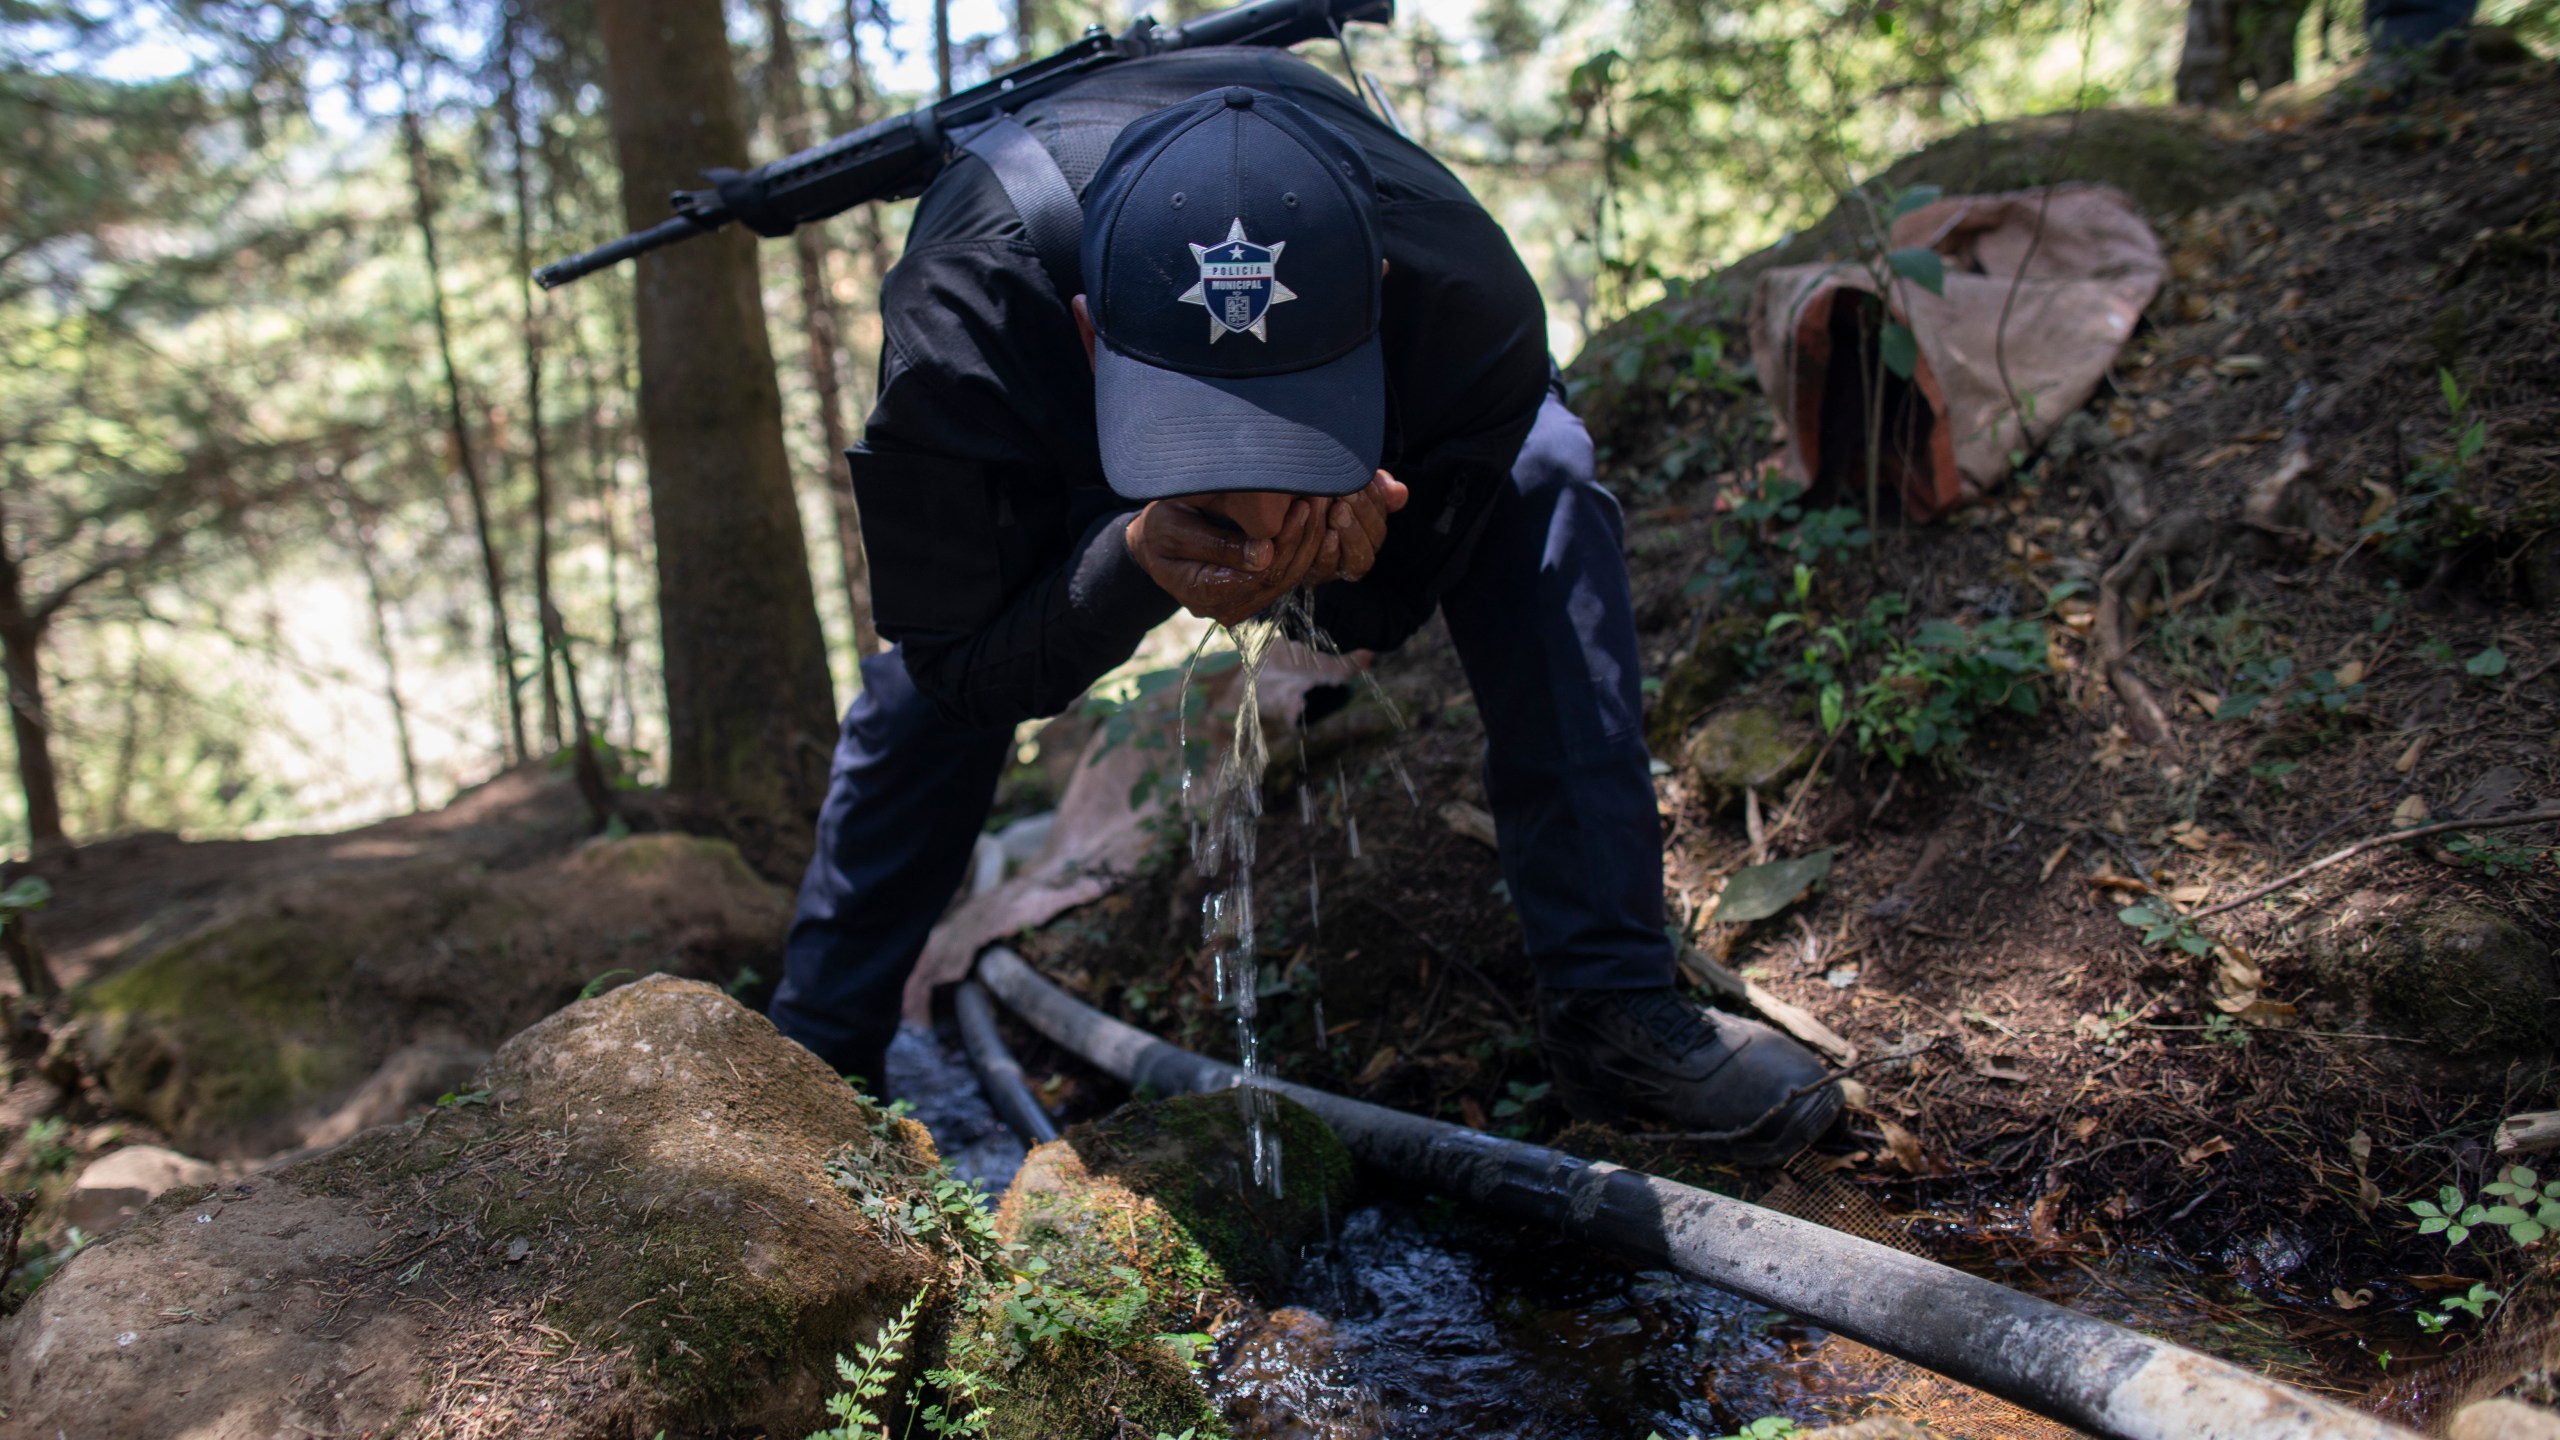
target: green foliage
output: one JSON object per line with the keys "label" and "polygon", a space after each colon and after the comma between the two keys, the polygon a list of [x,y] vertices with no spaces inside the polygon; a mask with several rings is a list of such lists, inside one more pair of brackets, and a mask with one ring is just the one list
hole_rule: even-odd
{"label": "green foliage", "polygon": [[2475,1321],[2484,1319],[2490,1306],[2502,1298],[2501,1292],[2475,1281],[2464,1295],[2449,1297],[2443,1301],[2440,1309],[2417,1311],[2414,1318],[2421,1331],[2430,1335],[2442,1336],[2456,1320],[2457,1313],[2467,1314]]}
{"label": "green foliage", "polygon": [[[1127,800],[1133,810],[1152,797],[1170,793],[1184,771],[1196,771],[1207,764],[1206,742],[1201,736],[1206,713],[1206,692],[1188,683],[1192,676],[1211,677],[1234,668],[1241,660],[1233,650],[1200,653],[1183,665],[1163,667],[1139,673],[1117,690],[1090,692],[1082,703],[1082,715],[1097,722],[1101,739],[1096,758],[1128,743],[1152,759],[1134,781]],[[1180,754],[1176,755],[1175,727],[1164,723],[1176,703],[1180,708]],[[1178,691],[1178,701],[1162,699]]]}
{"label": "green foliage", "polygon": [[24,915],[43,909],[54,896],[48,881],[39,876],[23,876],[0,891],[0,932]]}
{"label": "green foliage", "polygon": [[2247,1027],[2228,1014],[2216,1013],[2207,1017],[2202,1034],[2205,1042],[2234,1049],[2245,1049],[2251,1042],[2251,1036]]}
{"label": "green foliage", "polygon": [[2419,1234],[2443,1234],[2449,1250],[2460,1248],[2476,1230],[2487,1228],[2502,1233],[2518,1248],[2536,1246],[2554,1230],[2560,1230],[2560,1177],[2545,1183],[2533,1169],[2519,1165],[2507,1167],[2496,1180],[2483,1187],[2482,1200],[2468,1202],[2458,1186],[2442,1186],[2434,1198],[2408,1201],[2408,1208],[2418,1219]]}
{"label": "green foliage", "polygon": [[67,1170],[77,1158],[77,1151],[69,1142],[70,1124],[60,1116],[46,1116],[31,1122],[25,1131],[24,1140],[29,1153],[31,1170],[38,1177],[61,1173]]}
{"label": "green foliage", "polygon": [[2464,481],[2488,443],[2485,422],[2475,417],[2465,420],[2471,397],[2447,370],[2439,369],[2438,389],[2447,413],[2451,450],[2422,457],[2406,475],[2395,498],[2361,527],[2358,538],[2375,542],[2382,553],[2404,564],[2415,564],[2431,551],[2460,546],[2478,537],[2483,527],[2479,514],[2461,498]]}
{"label": "green foliage", "polygon": [[888,1422],[873,1408],[885,1402],[912,1338],[923,1303],[932,1287],[921,1289],[870,1343],[857,1345],[855,1362],[838,1355],[834,1362],[839,1379],[847,1388],[827,1398],[826,1409],[838,1424],[813,1433],[808,1440],[889,1440]]}
{"label": "green foliage", "polygon": [[1894,641],[1874,680],[1858,689],[1853,710],[1857,747],[1862,753],[1881,754],[1899,768],[1913,757],[1942,757],[1961,750],[1984,719],[2002,712],[2030,716],[2040,713],[2041,677],[2048,669],[2044,631],[2038,622],[2021,619],[1986,619],[1969,628],[1949,621],[1925,621],[1909,641]]}
{"label": "green foliage", "polygon": [[2192,920],[2175,912],[2164,900],[2126,906],[2116,915],[2121,923],[2142,931],[2142,942],[2149,946],[2171,946],[2197,957],[2209,956],[2215,943],[2200,931]]}
{"label": "green foliage", "polygon": [[2495,878],[2506,872],[2526,873],[2552,852],[2549,848],[2511,841],[2492,833],[2480,838],[2464,835],[2454,835],[2444,848],[2462,866],[2479,870],[2488,877]]}
{"label": "green foliage", "polygon": [[620,978],[634,976],[636,972],[628,968],[614,968],[591,977],[581,988],[577,998],[582,1001],[593,999],[614,988]]}

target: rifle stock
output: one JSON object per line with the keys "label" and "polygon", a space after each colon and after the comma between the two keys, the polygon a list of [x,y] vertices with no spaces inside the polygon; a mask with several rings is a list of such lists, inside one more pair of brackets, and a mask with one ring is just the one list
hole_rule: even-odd
{"label": "rifle stock", "polygon": [[1015,110],[1101,67],[1140,56],[1215,45],[1286,45],[1338,35],[1343,23],[1392,23],[1394,0],[1254,0],[1169,29],[1143,17],[1118,37],[1096,28],[1063,50],[929,105],[875,123],[744,172],[724,169],[705,172],[711,188],[674,192],[671,220],[535,270],[534,279],[548,291],[637,255],[737,222],[770,239],[872,200],[904,198],[920,193],[949,161],[949,134]]}

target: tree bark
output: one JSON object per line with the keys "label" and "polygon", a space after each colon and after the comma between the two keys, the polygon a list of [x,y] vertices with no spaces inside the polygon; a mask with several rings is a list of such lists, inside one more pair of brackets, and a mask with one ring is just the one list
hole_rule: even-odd
{"label": "tree bark", "polygon": [[445,381],[447,421],[457,466],[464,478],[481,557],[486,591],[491,608],[493,647],[498,668],[511,762],[525,757],[528,747],[518,686],[518,668],[505,610],[503,569],[493,537],[486,491],[471,440],[442,284],[440,254],[435,225],[436,207],[424,136],[404,65],[400,68],[403,104],[401,124],[413,191],[415,222],[421,235],[431,292],[433,323]]}
{"label": "tree bark", "polygon": [[[536,616],[552,616],[550,521],[551,490],[543,406],[543,362],[541,318],[531,277],[533,266],[530,182],[519,85],[516,70],[519,6],[510,3],[501,25],[502,100],[511,154],[512,183],[516,208],[516,267],[519,291],[533,498],[534,545],[533,574]],[[554,752],[562,745],[560,697],[555,676],[560,661],[551,645],[551,627],[545,620],[539,666],[543,731],[547,743]]]}
{"label": "tree bark", "polygon": [[[824,795],[835,727],[833,700],[800,521],[784,451],[780,406],[751,232],[732,227],[641,257],[636,278],[643,442],[650,480],[669,729],[669,783],[679,796],[733,830],[752,858],[782,869],[791,850],[805,851],[809,826]],[[605,0],[599,7],[611,118],[630,229],[657,223],[671,188],[699,185],[702,169],[747,163],[730,50],[719,0]]]}
{"label": "tree bark", "polygon": [[949,0],[933,0],[933,30],[938,97],[949,98],[953,92],[953,70],[952,39],[950,25]]}
{"label": "tree bark", "polygon": [[0,668],[5,668],[11,724],[31,844],[40,850],[66,844],[57,778],[50,747],[51,734],[46,714],[41,677],[40,649],[45,627],[29,619],[21,602],[19,571],[14,563],[0,562],[0,636]]}
{"label": "tree bark", "polygon": [[[793,234],[794,256],[814,388],[827,458],[827,484],[857,657],[873,655],[881,649],[870,602],[868,569],[857,503],[843,456],[852,442],[845,422],[839,359],[843,320],[825,275],[826,250],[819,224],[803,225]],[[811,122],[785,0],[764,0],[763,9],[771,40],[769,91],[773,98],[777,127],[787,151],[798,151],[813,143]]]}
{"label": "tree bark", "polygon": [[359,510],[352,487],[340,478],[337,499],[348,534],[348,542],[365,583],[375,643],[384,667],[384,698],[391,715],[403,777],[413,813],[424,811],[422,789],[388,618],[389,609],[382,585],[371,527]]}

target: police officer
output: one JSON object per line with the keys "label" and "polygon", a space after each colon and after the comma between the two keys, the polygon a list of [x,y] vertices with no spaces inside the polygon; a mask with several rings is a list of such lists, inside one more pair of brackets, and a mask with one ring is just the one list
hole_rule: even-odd
{"label": "police officer", "polygon": [[1538,1035],[1559,1094],[1576,1114],[1681,1131],[1742,1131],[1729,1150],[1745,1162],[1783,1159],[1826,1128],[1841,1102],[1816,1058],[1769,1027],[1696,1007],[1675,989],[1620,517],[1546,355],[1541,297],[1502,231],[1452,175],[1316,67],[1275,49],[1182,51],[1114,66],[976,135],[920,200],[903,258],[884,284],[881,388],[862,446],[850,453],[887,652],[862,661],[863,688],[846,719],[771,1014],[780,1028],[844,1072],[877,1079],[915,957],[962,875],[1022,720],[1059,713],[1177,609],[1231,623],[1310,586],[1316,620],[1343,648],[1391,649],[1441,611],[1487,730],[1485,778],[1507,884],[1538,979]]}

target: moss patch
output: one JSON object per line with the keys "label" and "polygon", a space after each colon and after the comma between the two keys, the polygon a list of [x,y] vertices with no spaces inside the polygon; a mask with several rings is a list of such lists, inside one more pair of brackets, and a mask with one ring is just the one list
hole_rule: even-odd
{"label": "moss patch", "polygon": [[1251,1290],[1269,1291],[1287,1277],[1301,1247],[1318,1239],[1349,1198],[1351,1166],[1347,1151],[1313,1112],[1274,1096],[1267,1124],[1279,1138],[1284,1184],[1279,1198],[1250,1183],[1248,1130],[1238,1094],[1194,1095],[1127,1107],[1032,1153],[998,1215],[999,1234],[1048,1265],[1027,1296],[1056,1320],[1026,1344],[1023,1312],[988,1310],[954,1348],[974,1363],[1008,1367],[987,1410],[993,1438],[1226,1433],[1184,1359],[1162,1336],[1207,1332]]}
{"label": "moss patch", "polygon": [[90,988],[77,1002],[95,1028],[103,1078],[116,1104],[176,1136],[255,1131],[264,1117],[301,1107],[362,1080],[367,1068],[332,1003],[367,935],[297,917],[267,915],[237,920],[200,934]]}
{"label": "moss patch", "polygon": [[1741,706],[1717,712],[1688,739],[1682,755],[1711,807],[1719,810],[1740,802],[1745,789],[1765,792],[1802,770],[1810,762],[1814,747],[1809,728],[1788,723],[1774,711],[1762,706]]}
{"label": "moss patch", "polygon": [[84,988],[72,1002],[87,1024],[90,1056],[120,1107],[148,1118],[189,1152],[221,1158],[271,1153],[303,1142],[305,1126],[339,1104],[385,1055],[423,1037],[489,1047],[572,1001],[595,976],[663,971],[726,980],[750,968],[774,976],[790,906],[786,894],[754,877],[732,845],[692,836],[653,834],[593,843],[531,868],[488,876],[451,863],[412,863],[357,884],[308,878],[243,901],[229,916]]}

